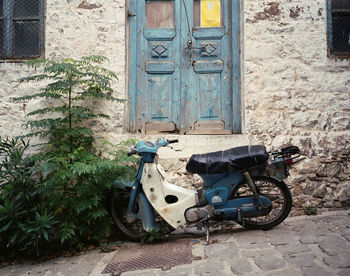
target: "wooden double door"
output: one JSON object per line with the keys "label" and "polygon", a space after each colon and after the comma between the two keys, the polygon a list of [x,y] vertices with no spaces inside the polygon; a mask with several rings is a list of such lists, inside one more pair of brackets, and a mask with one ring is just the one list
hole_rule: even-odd
{"label": "wooden double door", "polygon": [[239,0],[165,0],[161,1],[129,0],[127,7],[128,27],[128,63],[129,131],[134,132],[149,133],[162,132],[188,134],[224,134],[239,133],[241,129],[240,90],[240,9]]}

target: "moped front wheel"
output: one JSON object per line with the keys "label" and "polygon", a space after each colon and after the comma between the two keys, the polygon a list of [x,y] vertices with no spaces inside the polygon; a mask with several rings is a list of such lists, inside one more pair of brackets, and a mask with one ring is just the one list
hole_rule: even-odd
{"label": "moped front wheel", "polygon": [[[238,222],[240,224],[245,227],[249,229],[258,230],[268,230],[276,226],[282,222],[286,219],[291,209],[292,205],[292,197],[290,192],[287,186],[283,181],[279,181],[273,178],[260,176],[261,177],[252,177],[258,189],[259,194],[270,199],[272,203],[272,209],[267,215],[263,216],[243,218],[242,221]],[[234,198],[254,195],[248,185],[246,180],[237,185],[237,187],[233,190],[232,197]]]}
{"label": "moped front wheel", "polygon": [[[111,203],[111,211],[113,219],[117,227],[123,235],[127,238],[132,241],[138,242],[142,240],[143,234],[143,228],[141,220],[136,220],[130,223],[127,219],[127,214],[128,204],[130,196],[128,192],[124,191],[118,191],[118,193],[112,198]],[[136,205],[136,213],[137,211],[138,205]]]}

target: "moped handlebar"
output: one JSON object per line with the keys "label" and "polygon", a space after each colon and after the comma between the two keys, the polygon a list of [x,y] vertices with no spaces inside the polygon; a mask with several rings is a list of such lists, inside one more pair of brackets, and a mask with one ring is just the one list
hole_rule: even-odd
{"label": "moped handlebar", "polygon": [[132,155],[137,154],[138,151],[136,150],[138,149],[132,148],[130,152],[127,153],[127,156],[131,156]]}
{"label": "moped handlebar", "polygon": [[170,140],[167,140],[168,145],[169,144],[173,143],[177,143],[178,141],[178,139],[174,139]]}

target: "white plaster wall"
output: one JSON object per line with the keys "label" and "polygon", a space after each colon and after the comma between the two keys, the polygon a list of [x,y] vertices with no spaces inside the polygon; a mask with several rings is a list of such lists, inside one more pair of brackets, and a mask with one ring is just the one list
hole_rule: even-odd
{"label": "white plaster wall", "polygon": [[[67,57],[79,58],[88,55],[95,54],[107,56],[110,62],[104,65],[118,74],[119,80],[114,84],[115,96],[125,99],[125,7],[124,0],[93,1],[73,0],[47,0],[45,51],[45,58],[60,60]],[[29,103],[25,105],[11,102],[11,97],[19,96],[30,93],[37,88],[38,84],[19,84],[18,79],[34,73],[27,66],[17,63],[0,63],[0,136],[24,134],[26,130],[21,125],[26,121],[25,114],[38,107],[40,101]],[[91,123],[95,128],[100,137],[108,136],[108,133],[119,133],[123,130],[124,120],[124,104],[108,103],[99,108],[111,116],[111,121],[99,120]]]}

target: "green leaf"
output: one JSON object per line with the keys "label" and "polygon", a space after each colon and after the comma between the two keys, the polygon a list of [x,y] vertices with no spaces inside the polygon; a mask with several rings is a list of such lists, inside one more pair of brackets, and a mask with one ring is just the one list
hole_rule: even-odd
{"label": "green leaf", "polygon": [[42,231],[44,232],[42,232],[44,237],[46,241],[49,241],[48,234],[49,233],[45,230]]}

